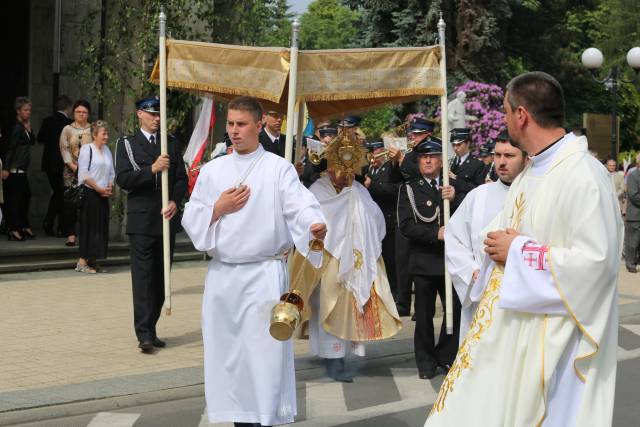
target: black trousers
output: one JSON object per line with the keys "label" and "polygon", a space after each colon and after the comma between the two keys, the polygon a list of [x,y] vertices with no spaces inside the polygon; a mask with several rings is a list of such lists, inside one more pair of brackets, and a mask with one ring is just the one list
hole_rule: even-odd
{"label": "black trousers", "polygon": [[58,221],[58,231],[62,231],[62,222],[63,200],[64,187],[63,182],[62,172],[58,173],[46,172],[52,192],[49,202],[47,211],[43,223],[46,228],[53,228],[57,218]]}
{"label": "black trousers", "polygon": [[[156,325],[160,316],[165,297],[164,290],[163,255],[163,237],[140,234],[129,234],[130,250],[135,333],[139,341],[150,340],[156,337]],[[171,235],[171,258],[172,260],[175,240],[175,234]]]}
{"label": "black trousers", "polygon": [[84,196],[79,213],[79,254],[82,259],[94,261],[97,259],[105,259],[107,256],[109,231],[109,199],[102,197],[95,191],[87,187],[84,187]]}
{"label": "black trousers", "polygon": [[77,233],[77,221],[78,211],[77,207],[63,200],[62,216],[59,222],[59,227],[65,236],[76,235]]}
{"label": "black trousers", "polygon": [[626,221],[625,224],[624,243],[625,251],[625,263],[627,267],[635,267],[638,263],[638,257],[640,250],[640,221]]}
{"label": "black trousers", "polygon": [[397,276],[396,269],[395,246],[395,227],[386,227],[386,234],[382,242],[382,255],[386,270],[388,280],[391,291],[395,300],[397,297]]}
{"label": "black trousers", "polygon": [[434,369],[437,365],[447,364],[451,365],[455,358],[458,349],[461,305],[454,290],[453,294],[453,308],[454,326],[452,335],[447,335],[444,319],[441,327],[437,346],[435,345],[433,320],[436,304],[436,298],[439,294],[443,308],[445,305],[445,285],[444,276],[428,276],[416,275],[412,277],[415,285],[415,305],[416,323],[414,337],[414,349],[416,361],[419,372],[424,373]]}
{"label": "black trousers", "polygon": [[396,285],[397,289],[396,298],[396,302],[399,308],[410,311],[411,305],[412,279],[408,271],[410,250],[409,240],[404,237],[396,225],[394,234],[395,244],[395,251]]}
{"label": "black trousers", "polygon": [[8,231],[19,231],[26,228],[30,228],[29,222],[30,188],[26,173],[11,173],[4,182],[4,212],[6,216],[6,222]]}

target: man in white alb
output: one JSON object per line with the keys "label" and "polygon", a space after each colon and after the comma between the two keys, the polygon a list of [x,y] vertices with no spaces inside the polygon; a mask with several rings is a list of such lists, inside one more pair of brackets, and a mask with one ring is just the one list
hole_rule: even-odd
{"label": "man in white alb", "polygon": [[553,77],[540,71],[517,76],[508,84],[504,101],[505,121],[512,139],[531,156],[529,164],[511,185],[502,211],[486,229],[486,256],[469,298],[478,306],[453,364],[441,387],[425,426],[539,426],[546,427],[609,426],[612,422],[615,388],[618,316],[617,309],[617,284],[622,238],[622,226],[617,198],[606,170],[600,162],[588,153],[586,137],[566,134],[563,128],[565,103],[561,86]]}
{"label": "man in white alb", "polygon": [[460,327],[460,343],[465,338],[475,307],[469,298],[469,292],[478,274],[484,258],[484,246],[481,232],[498,214],[502,210],[505,198],[511,184],[525,166],[526,154],[508,139],[496,141],[493,162],[499,180],[476,187],[465,198],[451,218],[445,229],[445,251],[446,265],[457,293],[462,305]]}
{"label": "man in white alb", "polygon": [[[189,202],[185,208],[182,224],[197,250],[207,251],[211,258],[205,283],[202,314],[205,378],[205,392],[209,423],[232,421],[238,426],[268,426],[293,422],[296,411],[293,347],[291,341],[278,341],[269,334],[270,310],[288,288],[284,254],[294,246],[306,256],[311,239],[324,239],[326,232],[325,220],[317,200],[300,182],[293,166],[277,155],[265,151],[257,139],[261,128],[262,108],[255,98],[239,97],[229,103],[226,127],[234,148],[233,153],[210,161],[202,169]],[[322,261],[321,252],[309,254],[310,262],[317,267]]]}

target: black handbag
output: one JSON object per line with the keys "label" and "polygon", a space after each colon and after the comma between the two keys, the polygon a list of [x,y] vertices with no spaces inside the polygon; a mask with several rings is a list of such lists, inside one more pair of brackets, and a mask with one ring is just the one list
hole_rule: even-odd
{"label": "black handbag", "polygon": [[[63,195],[64,203],[77,209],[80,209],[85,195],[86,187],[82,184],[78,184],[77,179],[77,171],[76,174],[76,179],[75,183],[70,186],[65,188]],[[92,150],[90,146],[90,159],[88,169],[89,171],[91,166],[92,158]]]}

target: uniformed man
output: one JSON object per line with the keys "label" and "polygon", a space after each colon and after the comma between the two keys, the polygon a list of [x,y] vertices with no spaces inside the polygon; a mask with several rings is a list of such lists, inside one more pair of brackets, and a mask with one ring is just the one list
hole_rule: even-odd
{"label": "uniformed man", "polygon": [[[323,158],[317,166],[307,159],[304,165],[303,171],[301,176],[301,180],[308,189],[321,175],[326,169],[326,162]],[[337,135],[337,129],[334,127],[326,126],[318,129],[319,140],[322,145],[326,147]],[[308,158],[310,153],[306,154]]]}
{"label": "uniformed man", "polygon": [[285,153],[286,135],[281,133],[282,124],[284,115],[278,111],[272,110],[268,110],[263,114],[262,119],[263,126],[261,131],[259,134],[259,141],[263,146],[266,151],[279,155],[280,157],[284,157]]}
{"label": "uniformed man", "polygon": [[[127,221],[126,232],[129,236],[134,310],[134,326],[140,349],[145,353],[152,353],[154,348],[164,348],[166,343],[157,337],[156,326],[164,301],[162,216],[171,220],[171,254],[179,221],[178,208],[187,191],[187,180],[186,171],[181,159],[177,140],[171,135],[168,139],[168,154],[160,155],[160,136],[158,131],[160,124],[158,97],[147,97],[136,103],[139,126],[134,135],[121,137],[116,146],[116,183],[128,193],[127,202]],[[166,209],[162,211],[161,184],[161,173],[165,170],[169,170],[169,203]]]}
{"label": "uniformed man", "polygon": [[492,141],[488,142],[480,148],[478,157],[484,164],[483,174],[485,183],[495,182],[491,177],[495,174],[494,170],[493,153],[493,149],[494,145]]}
{"label": "uniformed man", "polygon": [[483,162],[474,157],[470,152],[470,147],[471,143],[470,136],[470,130],[467,128],[457,128],[450,131],[450,141],[453,146],[455,155],[451,162],[449,174],[452,184],[455,188],[458,195],[458,203],[453,204],[452,211],[455,211],[459,203],[463,200],[467,193],[485,182],[485,167]]}
{"label": "uniformed man", "polygon": [[420,176],[408,182],[400,189],[397,214],[401,233],[410,240],[409,272],[415,286],[415,309],[416,325],[414,337],[414,350],[420,379],[430,379],[439,374],[446,374],[457,353],[460,315],[460,303],[457,296],[453,294],[454,334],[447,335],[444,321],[441,328],[438,342],[435,346],[433,320],[437,295],[439,295],[443,308],[445,307],[443,198],[452,202],[458,198],[454,186],[442,186],[442,144],[429,140],[421,142],[413,151],[417,154]]}
{"label": "uniformed man", "polygon": [[391,291],[395,299],[397,299],[397,284],[395,251],[395,237],[397,225],[396,214],[396,210],[398,191],[401,184],[401,179],[398,168],[394,166],[392,160],[385,156],[376,156],[384,152],[384,142],[374,142],[368,144],[368,149],[374,157],[369,167],[364,181],[364,185],[369,191],[372,198],[380,208],[384,216],[386,228],[386,234],[382,242],[382,255],[385,265],[388,279]]}
{"label": "uniformed man", "polygon": [[[409,316],[411,309],[411,291],[413,286],[409,272],[409,241],[396,229],[395,237],[397,288],[396,301],[398,313],[402,316]],[[399,175],[404,182],[420,177],[417,158],[417,154],[412,150],[405,154],[395,148],[389,147],[390,157],[395,161],[400,173]],[[421,142],[431,140],[435,124],[433,121],[420,117],[414,117],[409,124],[407,131],[407,136],[410,148],[418,146]]]}

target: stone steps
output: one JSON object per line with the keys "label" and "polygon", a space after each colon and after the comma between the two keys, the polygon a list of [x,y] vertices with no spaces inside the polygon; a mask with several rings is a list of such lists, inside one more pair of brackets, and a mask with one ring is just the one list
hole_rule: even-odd
{"label": "stone steps", "polygon": [[[0,274],[63,269],[70,269],[75,267],[78,257],[78,247],[64,247],[64,239],[44,238],[26,242],[9,242],[9,244],[0,243]],[[108,258],[98,263],[103,266],[130,265],[129,247],[128,242],[109,242]],[[182,236],[176,240],[174,255],[174,262],[201,260],[206,258],[204,253],[196,251],[190,241],[186,237]]]}

